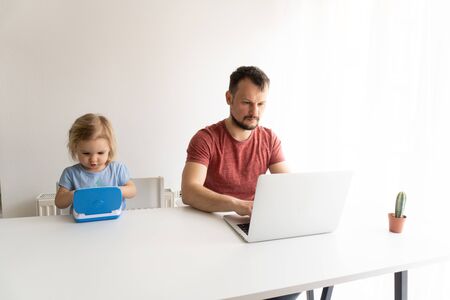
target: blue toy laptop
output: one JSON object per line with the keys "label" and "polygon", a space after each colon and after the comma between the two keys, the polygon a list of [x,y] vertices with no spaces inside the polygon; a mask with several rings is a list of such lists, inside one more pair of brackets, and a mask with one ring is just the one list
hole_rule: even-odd
{"label": "blue toy laptop", "polygon": [[116,219],[121,215],[123,202],[122,193],[119,187],[96,187],[92,188],[86,188],[78,189],[74,192],[73,203],[73,216],[76,222],[87,222],[112,219]]}

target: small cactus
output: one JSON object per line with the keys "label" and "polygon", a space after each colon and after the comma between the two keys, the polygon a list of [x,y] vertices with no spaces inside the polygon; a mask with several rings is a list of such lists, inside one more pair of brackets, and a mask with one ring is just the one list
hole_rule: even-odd
{"label": "small cactus", "polygon": [[405,208],[406,198],[406,194],[403,192],[399,192],[396,199],[395,212],[395,216],[396,218],[400,218],[404,215],[403,214]]}

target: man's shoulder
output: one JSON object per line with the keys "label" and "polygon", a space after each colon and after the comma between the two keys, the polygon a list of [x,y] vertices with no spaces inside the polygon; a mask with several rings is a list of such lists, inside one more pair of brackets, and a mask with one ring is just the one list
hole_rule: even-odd
{"label": "man's shoulder", "polygon": [[262,126],[258,126],[256,129],[258,134],[261,135],[269,137],[276,136],[273,130],[269,128]]}
{"label": "man's shoulder", "polygon": [[224,125],[224,121],[223,120],[211,125],[207,126],[197,131],[197,132],[194,136],[194,138],[207,139],[214,140],[223,133],[225,129]]}
{"label": "man's shoulder", "polygon": [[202,129],[199,130],[199,132],[203,132],[214,133],[222,132],[225,128],[224,124],[224,120],[222,120],[214,124],[212,124],[207,126]]}
{"label": "man's shoulder", "polygon": [[263,132],[272,132],[272,129],[259,125],[257,128],[259,130]]}
{"label": "man's shoulder", "polygon": [[192,137],[187,150],[188,155],[187,162],[197,162],[208,166],[210,157],[214,155],[215,147],[220,140],[223,135],[224,127],[224,121],[220,121],[220,122],[207,126],[200,130]]}
{"label": "man's shoulder", "polygon": [[266,145],[270,145],[272,146],[280,143],[280,139],[279,138],[272,129],[266,127],[260,126],[257,127],[256,135],[258,140],[266,144]]}

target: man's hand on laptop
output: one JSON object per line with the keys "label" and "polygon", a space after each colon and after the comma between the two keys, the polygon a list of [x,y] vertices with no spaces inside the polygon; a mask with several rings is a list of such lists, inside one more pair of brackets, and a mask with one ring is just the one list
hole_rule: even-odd
{"label": "man's hand on laptop", "polygon": [[242,216],[247,216],[245,215],[251,216],[252,211],[253,207],[253,201],[248,200],[244,200],[236,199],[233,201],[234,207],[234,209],[233,210],[238,214]]}

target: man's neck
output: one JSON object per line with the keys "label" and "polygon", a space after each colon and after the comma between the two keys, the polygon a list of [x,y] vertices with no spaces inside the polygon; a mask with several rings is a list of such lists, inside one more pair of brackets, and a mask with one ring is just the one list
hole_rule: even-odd
{"label": "man's neck", "polygon": [[225,126],[227,130],[234,139],[238,141],[243,141],[247,140],[250,136],[252,132],[252,130],[247,130],[243,129],[235,124],[232,119],[230,115],[225,121]]}

